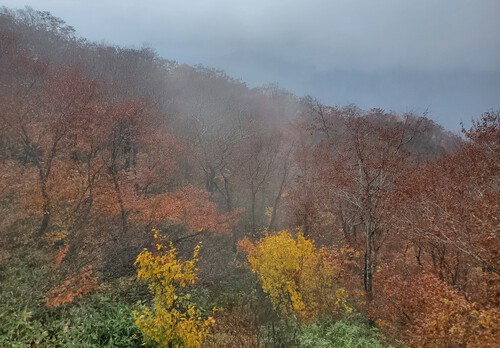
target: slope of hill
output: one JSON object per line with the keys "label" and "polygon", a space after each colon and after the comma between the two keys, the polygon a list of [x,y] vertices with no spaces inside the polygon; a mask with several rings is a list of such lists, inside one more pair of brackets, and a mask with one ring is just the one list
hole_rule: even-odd
{"label": "slope of hill", "polygon": [[[422,115],[396,114],[375,108],[364,112],[355,106],[326,106],[311,97],[300,98],[275,86],[251,89],[219,70],[184,65],[159,57],[151,48],[131,49],[86,41],[62,20],[45,11],[1,9],[0,14],[0,212],[1,321],[0,344],[35,346],[69,346],[84,342],[90,346],[139,346],[144,343],[161,346],[212,346],[240,347],[329,345],[371,347],[387,342],[433,346],[491,344],[497,336],[498,307],[494,295],[498,285],[497,236],[498,186],[498,112],[487,113],[460,139]],[[151,286],[135,281],[136,270]],[[289,243],[286,250],[272,242]],[[417,302],[423,293],[427,305]]]}

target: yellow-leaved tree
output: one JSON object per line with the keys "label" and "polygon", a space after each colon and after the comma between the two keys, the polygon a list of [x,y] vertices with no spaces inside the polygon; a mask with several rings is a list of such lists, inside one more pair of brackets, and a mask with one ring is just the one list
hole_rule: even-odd
{"label": "yellow-leaved tree", "polygon": [[195,283],[198,270],[196,266],[200,249],[199,245],[195,247],[193,259],[182,261],[178,259],[176,249],[171,243],[166,248],[159,240],[158,231],[155,230],[156,250],[153,254],[145,248],[137,257],[135,264],[138,268],[138,279],[149,282],[149,288],[153,296],[153,303],[151,308],[144,306],[134,313],[135,317],[135,322],[147,341],[159,347],[201,347],[202,341],[209,332],[210,328],[215,324],[215,320],[211,317],[204,319],[199,309],[189,300],[189,296],[183,289]]}
{"label": "yellow-leaved tree", "polygon": [[338,278],[340,270],[333,259],[330,251],[325,248],[316,248],[314,242],[304,237],[299,230],[295,237],[288,231],[284,230],[272,235],[267,234],[262,238],[253,242],[247,238],[240,242],[240,248],[246,253],[252,271],[257,274],[263,289],[269,296],[274,307],[286,315],[294,315],[302,321],[307,321],[321,314],[332,314],[352,311],[347,302],[347,293],[344,288],[338,286]]}

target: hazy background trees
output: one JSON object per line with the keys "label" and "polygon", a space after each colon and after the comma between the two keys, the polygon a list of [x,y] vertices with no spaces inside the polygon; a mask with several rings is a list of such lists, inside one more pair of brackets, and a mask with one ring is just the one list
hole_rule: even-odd
{"label": "hazy background trees", "polygon": [[[33,253],[45,268],[37,295],[47,306],[58,307],[96,290],[98,283],[119,282],[134,275],[133,261],[143,248],[152,248],[152,227],[175,245],[181,256],[191,251],[197,242],[204,242],[200,252],[200,298],[221,302],[226,310],[219,313],[221,338],[231,330],[233,345],[259,346],[261,340],[291,344],[299,339],[289,317],[282,328],[283,313],[276,312],[251,274],[243,266],[244,258],[237,248],[239,241],[280,249],[271,233],[287,228],[286,241],[293,246],[295,239],[321,251],[320,262],[335,264],[335,288],[342,288],[351,309],[362,313],[388,334],[420,346],[492,345],[498,337],[499,241],[499,112],[487,112],[461,137],[448,132],[424,115],[397,114],[379,109],[364,111],[355,106],[327,106],[311,97],[299,98],[273,85],[252,90],[223,72],[201,66],[192,67],[163,59],[150,48],[130,49],[89,42],[77,36],[72,27],[48,13],[27,9],[18,11],[0,10],[0,213],[0,261],[7,262],[24,253]],[[304,302],[315,303],[311,313],[329,313],[313,296]],[[287,252],[272,254],[271,264],[281,264]],[[328,283],[319,285],[307,278],[307,288],[330,289]],[[273,277],[290,276],[285,270],[272,268]],[[295,332],[293,338],[284,338],[284,329]],[[304,235],[292,233],[299,227]],[[139,288],[137,297],[146,298]],[[279,287],[278,293],[290,293]]]}

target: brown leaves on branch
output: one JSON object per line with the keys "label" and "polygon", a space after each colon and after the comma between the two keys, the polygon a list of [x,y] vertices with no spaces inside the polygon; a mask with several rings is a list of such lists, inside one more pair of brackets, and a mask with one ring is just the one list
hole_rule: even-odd
{"label": "brown leaves on branch", "polygon": [[498,308],[482,308],[477,304],[466,299],[463,295],[433,274],[426,272],[411,274],[405,276],[387,267],[380,271],[377,277],[383,278],[382,285],[379,289],[381,297],[387,302],[378,301],[378,306],[372,308],[376,317],[380,318],[377,322],[381,327],[398,336],[402,335],[416,346],[431,347],[454,347],[458,346],[477,347],[494,347],[499,337],[498,326],[500,322]]}
{"label": "brown leaves on branch", "polygon": [[[500,188],[499,184],[500,158],[481,143],[474,142],[466,145],[462,150],[444,157],[438,162],[420,166],[417,170],[410,173],[400,182],[398,193],[395,199],[400,208],[401,228],[406,230],[410,240],[420,245],[426,245],[426,251],[431,253],[445,247],[447,256],[457,253],[464,259],[462,263],[478,266],[489,272],[499,273],[500,269],[499,259],[500,241]],[[467,280],[459,278],[460,269],[449,269],[448,280],[454,285],[460,284]],[[481,127],[466,134],[474,134],[477,139],[484,139],[483,135],[477,132],[485,128]],[[488,138],[491,133],[489,128]]]}
{"label": "brown leaves on branch", "polygon": [[179,224],[186,226],[190,229],[199,231],[202,230],[213,231],[228,235],[231,233],[231,227],[234,222],[234,218],[240,214],[237,210],[228,215],[220,215],[216,205],[209,200],[209,193],[203,190],[188,187],[174,192],[156,195],[150,198],[139,200],[135,206],[137,210],[137,215],[133,217],[135,221],[140,221],[155,225],[167,220]]}
{"label": "brown leaves on branch", "polygon": [[500,242],[500,190],[499,183],[500,163],[498,155],[494,150],[499,145],[497,116],[487,113],[466,134],[471,141],[457,151],[431,163],[423,164],[407,172],[398,182],[398,187],[393,196],[390,210],[399,218],[393,226],[398,232],[390,243],[393,249],[386,252],[385,259],[389,261],[376,276],[376,288],[379,293],[379,301],[373,305],[372,315],[392,332],[404,332],[408,339],[418,345],[433,347],[469,346],[474,347],[494,347],[500,338],[498,327],[500,319],[498,294],[500,290],[499,258]]}

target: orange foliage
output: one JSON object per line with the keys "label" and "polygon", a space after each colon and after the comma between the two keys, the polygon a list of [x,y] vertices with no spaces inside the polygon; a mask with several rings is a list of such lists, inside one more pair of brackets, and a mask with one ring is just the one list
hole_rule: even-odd
{"label": "orange foliage", "polygon": [[45,300],[46,307],[57,307],[71,302],[76,298],[81,297],[98,289],[97,278],[93,272],[92,266],[90,265],[84,267],[75,275],[68,278],[60,285],[49,291]]}
{"label": "orange foliage", "polygon": [[69,250],[69,245],[65,244],[63,246],[59,248],[56,254],[55,263],[53,267],[54,268],[59,266],[62,262],[66,256]]}
{"label": "orange foliage", "polygon": [[429,272],[421,272],[414,274],[403,275],[399,273],[395,273],[393,268],[387,267],[377,273],[377,287],[379,299],[371,308],[372,314],[377,320],[378,325],[397,337],[401,335],[417,346],[430,347],[455,347],[459,346],[478,347],[494,347],[500,338],[498,327],[500,320],[498,308],[482,308],[477,304],[468,300],[456,290]]}
{"label": "orange foliage", "polygon": [[0,221],[0,230],[3,231],[7,230],[7,227],[15,221],[26,217],[35,213],[32,209],[28,209],[30,205],[28,201],[30,196],[29,194],[33,188],[26,185],[26,181],[36,180],[36,172],[13,161],[7,161],[3,162],[0,162],[0,211],[2,218]]}
{"label": "orange foliage", "polygon": [[395,334],[402,332],[406,338],[415,344],[427,347],[494,347],[500,340],[499,321],[500,265],[499,261],[500,239],[500,193],[498,183],[500,168],[499,153],[500,115],[488,113],[466,134],[472,141],[459,150],[436,161],[415,168],[400,180],[392,198],[391,213],[396,217],[394,225],[397,232],[388,243],[392,247],[381,255],[386,262],[376,276],[377,301],[373,304],[371,315],[378,319],[379,324]]}
{"label": "orange foliage", "polygon": [[231,227],[239,211],[235,210],[231,215],[219,215],[216,204],[210,201],[208,192],[198,189],[188,187],[169,193],[156,195],[149,198],[141,199],[137,201],[134,208],[136,213],[134,220],[157,224],[163,221],[167,220],[184,225],[193,230],[205,230],[216,231],[227,235],[231,233]]}

